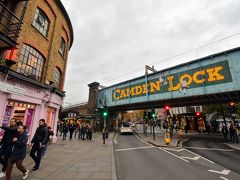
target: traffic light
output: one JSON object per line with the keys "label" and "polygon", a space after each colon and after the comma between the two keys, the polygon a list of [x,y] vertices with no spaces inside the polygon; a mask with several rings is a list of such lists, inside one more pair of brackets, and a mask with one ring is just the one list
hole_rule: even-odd
{"label": "traffic light", "polygon": [[154,109],[151,109],[151,117],[153,120],[156,116],[155,111]]}
{"label": "traffic light", "polygon": [[167,104],[164,108],[166,111],[167,115],[170,115],[170,111],[169,113],[170,108]]}
{"label": "traffic light", "polygon": [[230,102],[230,113],[234,114],[235,112],[236,114],[236,107],[234,102]]}
{"label": "traffic light", "polygon": [[201,116],[201,112],[195,112],[195,116],[200,117]]}
{"label": "traffic light", "polygon": [[147,116],[147,111],[144,111],[143,115],[143,119],[147,119],[148,115]]}
{"label": "traffic light", "polygon": [[107,117],[109,113],[108,112],[107,106],[106,108],[105,106],[102,110],[102,115],[105,119]]}

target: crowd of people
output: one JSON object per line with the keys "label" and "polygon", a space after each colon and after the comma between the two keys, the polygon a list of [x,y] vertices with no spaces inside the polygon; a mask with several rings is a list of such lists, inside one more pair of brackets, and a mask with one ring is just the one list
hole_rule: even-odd
{"label": "crowd of people", "polygon": [[72,140],[74,134],[74,137],[79,139],[91,141],[92,139],[93,127],[91,123],[87,123],[83,122],[82,123],[78,122],[79,123],[75,123],[72,121],[68,121],[70,122],[58,122],[57,127],[57,135],[56,133],[57,137],[60,132],[60,136],[62,136],[64,141],[66,138],[69,131],[69,140]]}
{"label": "crowd of people", "polygon": [[[16,121],[15,119],[11,119],[9,127],[5,126],[0,127],[4,130],[4,134],[0,143],[0,162],[2,165],[2,172],[0,172],[0,178],[5,177],[6,180],[10,180],[13,166],[16,163],[16,167],[23,173],[22,179],[26,179],[30,171],[23,166],[23,162],[26,156],[27,145],[28,141],[27,130],[26,126],[20,121]],[[50,136],[54,135],[51,127],[47,127],[44,119],[39,119],[39,125],[31,141],[31,148],[30,155],[33,160],[35,164],[31,171],[36,171],[40,168],[41,158],[45,155]]]}

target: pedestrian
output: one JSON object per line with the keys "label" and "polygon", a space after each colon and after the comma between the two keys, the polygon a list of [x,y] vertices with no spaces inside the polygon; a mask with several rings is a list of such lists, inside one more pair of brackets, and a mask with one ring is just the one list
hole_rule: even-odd
{"label": "pedestrian", "polygon": [[[48,136],[48,130],[46,126],[45,121],[44,119],[40,119],[39,122],[39,127],[37,128],[33,138],[31,142],[32,144],[32,148],[30,154],[31,158],[34,160],[35,164],[33,168],[32,167],[32,171],[34,171],[38,170],[40,165],[42,152],[43,148],[45,148],[46,144],[47,144]],[[37,154],[37,155],[34,154],[38,153]]]}
{"label": "pedestrian", "polygon": [[227,139],[228,131],[228,130],[227,126],[224,125],[222,129],[222,134],[223,134],[225,139]]}
{"label": "pedestrian", "polygon": [[60,131],[60,121],[58,121],[57,124],[56,136],[58,136],[58,131]]}
{"label": "pedestrian", "polygon": [[81,139],[84,140],[85,140],[86,130],[86,126],[84,122],[81,127]]}
{"label": "pedestrian", "polygon": [[230,139],[233,140],[235,139],[235,135],[233,125],[232,123],[229,128]]}
{"label": "pedestrian", "polygon": [[0,127],[4,130],[5,130],[3,137],[0,143],[1,148],[0,149],[0,162],[3,166],[2,168],[2,172],[0,174],[0,178],[5,177],[8,163],[8,160],[11,155],[13,146],[13,142],[12,141],[13,139],[16,135],[18,131],[17,132],[18,126],[16,124],[16,120],[11,118],[9,127],[4,126]]}
{"label": "pedestrian", "polygon": [[23,161],[26,156],[26,152],[27,144],[28,139],[26,131],[26,126],[20,125],[17,130],[18,132],[18,134],[14,137],[12,141],[13,143],[13,151],[9,159],[6,174],[6,180],[10,180],[11,178],[12,169],[14,164],[16,163],[16,167],[23,173],[23,175],[22,179],[26,179],[28,177],[29,171],[22,165]]}
{"label": "pedestrian", "polygon": [[90,122],[88,125],[88,138],[87,138],[90,142],[92,139],[92,135],[93,127]]}
{"label": "pedestrian", "polygon": [[77,127],[78,133],[78,139],[82,138],[81,137],[81,124],[79,122]]}
{"label": "pedestrian", "polygon": [[63,126],[62,130],[63,128],[63,140],[66,140],[66,138],[68,131],[68,127],[67,123],[64,123]]}
{"label": "pedestrian", "polygon": [[48,135],[47,138],[48,136],[47,142],[45,146],[42,151],[42,155],[41,153],[42,159],[45,155],[48,147],[48,145],[50,141],[50,136],[53,136],[54,135],[53,131],[52,131],[50,126],[47,127],[48,131]]}
{"label": "pedestrian", "polygon": [[70,121],[69,126],[68,124],[68,128],[70,133],[70,139],[68,140],[72,140],[73,133],[75,130],[75,124],[74,126],[73,121]]}

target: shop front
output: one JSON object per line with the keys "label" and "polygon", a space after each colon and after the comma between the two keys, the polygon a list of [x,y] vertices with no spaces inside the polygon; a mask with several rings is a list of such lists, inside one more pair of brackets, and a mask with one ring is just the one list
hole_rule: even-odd
{"label": "shop front", "polygon": [[[14,92],[2,91],[0,89],[0,124],[8,127],[10,119],[14,118],[19,121],[23,122],[23,124],[27,126],[27,131],[29,138],[29,142],[31,141],[38,125],[38,119],[45,119],[47,126],[50,126],[54,132],[56,132],[58,117],[59,110],[62,103],[62,97],[49,89],[48,86],[39,87],[39,86],[15,79],[11,79],[3,83],[5,83],[12,86],[21,89],[23,93],[20,95]],[[0,139],[3,135],[4,131],[0,129]],[[0,73],[0,82],[3,82],[3,78]],[[56,142],[57,139],[55,135],[53,138],[53,142]]]}

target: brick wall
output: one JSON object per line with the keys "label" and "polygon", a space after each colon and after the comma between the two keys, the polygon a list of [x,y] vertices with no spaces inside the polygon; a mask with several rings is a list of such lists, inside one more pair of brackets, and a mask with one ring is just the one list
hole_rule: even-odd
{"label": "brick wall", "polygon": [[[54,71],[55,67],[58,67],[62,73],[61,85],[60,90],[63,90],[63,83],[64,85],[66,67],[67,63],[68,51],[73,37],[71,37],[70,28],[65,16],[61,9],[56,2],[57,0],[35,0],[33,1],[29,1],[25,16],[23,22],[24,24],[21,31],[20,36],[18,39],[18,50],[17,59],[19,57],[23,44],[27,44],[33,47],[39,51],[43,55],[46,60],[43,70],[42,82],[46,83],[53,80],[54,76]],[[34,16],[37,8],[40,8],[47,16],[49,18],[50,24],[47,37],[41,34],[32,24],[34,20]],[[63,57],[59,52],[61,37],[65,40],[66,44],[65,53]],[[10,68],[16,71],[17,64]]]}

